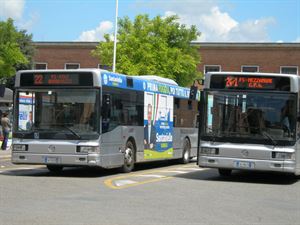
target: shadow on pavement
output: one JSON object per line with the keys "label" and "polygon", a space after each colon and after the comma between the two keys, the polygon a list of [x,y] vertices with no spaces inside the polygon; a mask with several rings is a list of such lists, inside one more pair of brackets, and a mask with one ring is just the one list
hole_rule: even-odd
{"label": "shadow on pavement", "polygon": [[217,169],[207,169],[205,170],[199,171],[182,174],[175,175],[175,177],[187,179],[199,180],[206,181],[227,182],[250,183],[254,183],[276,185],[290,185],[296,183],[300,179],[299,175],[298,177],[292,174],[278,173],[267,172],[247,171],[233,171],[230,176],[220,176]]}
{"label": "shadow on pavement", "polygon": [[[109,169],[105,169],[98,167],[65,167],[62,171],[57,173],[51,172],[44,166],[39,167],[30,169],[30,166],[26,165],[20,165],[21,168],[16,167],[6,171],[2,172],[0,175],[13,176],[20,176],[43,177],[63,177],[86,178],[93,178],[110,176],[115,175],[126,174],[121,172],[119,168]],[[178,161],[174,160],[167,161],[163,161],[144,163],[136,164],[133,172],[137,172],[145,170],[149,170],[154,169],[170,167],[171,166],[182,165],[184,164],[178,164]],[[22,167],[27,168],[22,170]],[[190,164],[193,165],[193,163]]]}

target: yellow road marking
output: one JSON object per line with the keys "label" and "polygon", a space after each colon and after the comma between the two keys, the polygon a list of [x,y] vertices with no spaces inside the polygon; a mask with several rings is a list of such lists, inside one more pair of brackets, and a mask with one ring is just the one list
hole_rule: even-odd
{"label": "yellow road marking", "polygon": [[156,182],[169,179],[174,178],[172,177],[162,177],[164,178],[160,178],[152,179],[144,181],[140,181],[140,182],[138,181],[134,183],[124,185],[120,186],[115,186],[113,183],[114,180],[120,180],[115,178],[105,180],[104,183],[106,186],[112,189],[122,189],[126,188],[140,185],[150,183]]}
{"label": "yellow road marking", "polygon": [[[192,165],[186,165],[188,166],[183,166],[177,167],[179,166],[173,166],[165,169],[153,170],[145,172],[139,172],[133,173],[126,175],[119,176],[107,179],[103,183],[108,187],[112,189],[122,189],[126,188],[140,185],[150,183],[156,182],[160,181],[175,178],[172,176],[167,176],[155,175],[158,173],[168,173],[166,172],[175,173],[188,173],[188,171],[177,171],[181,168],[186,168],[184,169],[190,168],[194,168],[190,166]],[[113,183],[118,180],[129,180],[130,178],[137,177],[151,177],[151,173],[155,178],[146,180],[144,181],[135,181],[129,184],[125,184],[120,186],[117,186]],[[197,170],[201,170],[200,168]]]}
{"label": "yellow road marking", "polygon": [[0,158],[0,162],[6,162],[11,161],[11,158]]}

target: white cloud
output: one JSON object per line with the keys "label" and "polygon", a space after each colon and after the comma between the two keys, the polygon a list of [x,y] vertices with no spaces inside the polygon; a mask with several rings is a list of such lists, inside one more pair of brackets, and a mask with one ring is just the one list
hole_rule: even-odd
{"label": "white cloud", "polygon": [[160,1],[152,1],[151,7],[161,8],[166,9],[165,16],[177,14],[180,18],[180,23],[188,25],[196,25],[201,34],[198,41],[217,42],[261,42],[270,41],[268,33],[268,28],[272,25],[276,23],[275,19],[271,17],[244,21],[238,21],[231,16],[229,12],[226,12],[220,8],[220,1],[214,0],[209,1],[207,0],[185,0],[184,2],[177,0],[171,0],[163,2]]}
{"label": "white cloud", "polygon": [[103,38],[104,34],[108,33],[112,30],[113,26],[113,23],[110,21],[104,21],[100,23],[99,26],[92,30],[84,31],[81,34],[77,41],[98,41],[103,40]]}
{"label": "white cloud", "polygon": [[25,0],[0,0],[0,18],[4,19],[11,18],[15,20],[19,20],[22,18],[23,14],[24,7],[25,3]]}
{"label": "white cloud", "polygon": [[28,31],[30,31],[33,27],[34,25],[38,23],[40,16],[38,13],[32,13],[29,15],[29,19],[27,20],[22,19],[22,20],[17,23],[19,24],[17,24],[19,28],[24,29]]}
{"label": "white cloud", "polygon": [[270,17],[271,18],[264,18],[256,20],[251,20],[240,23],[240,24],[232,29],[228,34],[228,41],[233,40],[233,41],[244,42],[242,41],[249,42],[263,42],[270,41],[270,39],[267,30],[268,26],[275,24],[275,19]]}
{"label": "white cloud", "polygon": [[216,7],[211,8],[210,13],[201,15],[199,15],[199,19],[200,19],[198,24],[206,30],[206,32],[213,34],[222,38],[226,37],[230,31],[238,26],[238,22],[231,18],[228,13],[222,13],[219,8],[215,6]]}
{"label": "white cloud", "polygon": [[296,42],[300,42],[300,37],[299,37],[294,41]]}

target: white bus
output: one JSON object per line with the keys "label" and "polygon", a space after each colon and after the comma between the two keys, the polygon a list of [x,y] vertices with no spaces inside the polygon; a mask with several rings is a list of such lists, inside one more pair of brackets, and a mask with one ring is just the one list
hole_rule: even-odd
{"label": "white bus", "polygon": [[298,75],[255,73],[219,72],[213,72],[205,75],[203,95],[203,109],[201,117],[202,119],[198,163],[200,167],[218,168],[220,175],[230,175],[232,170],[267,171],[274,171],[292,173],[296,175],[300,175],[300,128],[299,123],[300,103],[299,89],[300,91],[300,79]]}
{"label": "white bus", "polygon": [[50,171],[60,172],[66,166],[97,166],[105,168],[121,167],[124,172],[130,172],[134,167],[134,163],[170,159],[180,159],[185,163],[189,162],[190,158],[197,155],[197,129],[198,101],[189,101],[189,89],[178,86],[174,81],[154,76],[127,76],[96,69],[81,69],[77,70],[39,70],[19,71],[16,76],[15,87],[13,137],[12,162],[16,164],[45,164]]}

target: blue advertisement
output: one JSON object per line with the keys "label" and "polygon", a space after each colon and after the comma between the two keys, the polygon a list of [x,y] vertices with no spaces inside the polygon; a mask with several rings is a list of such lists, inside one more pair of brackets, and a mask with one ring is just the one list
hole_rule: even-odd
{"label": "blue advertisement", "polygon": [[161,94],[146,92],[144,102],[145,102],[144,109],[144,159],[156,159],[171,158],[173,155],[173,97]]}

